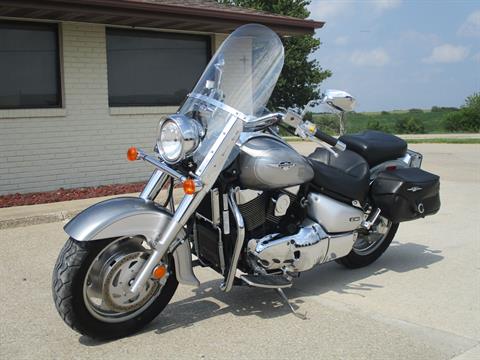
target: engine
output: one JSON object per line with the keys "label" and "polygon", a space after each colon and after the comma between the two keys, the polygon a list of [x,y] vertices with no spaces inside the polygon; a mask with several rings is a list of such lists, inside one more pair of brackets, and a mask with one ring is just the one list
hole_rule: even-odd
{"label": "engine", "polygon": [[[287,189],[274,195],[271,199],[266,201],[264,192],[248,190],[239,191],[237,200],[245,222],[247,231],[251,232],[248,242],[247,249],[248,255],[254,268],[271,272],[279,271],[296,272],[306,271],[319,264],[345,256],[350,252],[357,237],[356,229],[360,226],[363,219],[363,211],[330,198],[321,194],[311,193],[307,196],[306,209],[301,206],[296,196]],[[255,234],[255,229],[265,229],[260,233]],[[298,216],[302,211],[307,213],[302,216]]]}
{"label": "engine", "polygon": [[[242,271],[270,274],[282,272],[296,273],[308,270],[316,265],[345,256],[350,252],[357,237],[357,230],[365,218],[362,210],[338,201],[319,193],[310,193],[306,196],[300,191],[298,186],[273,191],[245,189],[236,191],[236,202],[245,223],[245,253],[239,266]],[[230,227],[229,212],[226,197],[221,195],[217,189],[212,189],[210,198],[206,198],[198,209],[196,221],[194,225],[194,252],[202,263],[212,267],[221,273],[225,271],[228,260],[233,251],[235,228]]]}
{"label": "engine", "polygon": [[305,215],[305,210],[300,207],[296,194],[298,187],[271,192],[256,190],[239,190],[237,193],[237,203],[244,220],[246,229],[250,238],[253,237],[260,237],[273,232],[292,233],[296,232],[300,223]]}

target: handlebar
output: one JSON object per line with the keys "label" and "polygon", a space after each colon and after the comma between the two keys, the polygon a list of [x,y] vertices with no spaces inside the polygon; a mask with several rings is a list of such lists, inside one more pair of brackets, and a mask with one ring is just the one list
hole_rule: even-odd
{"label": "handlebar", "polygon": [[315,134],[314,132],[313,136],[322,141],[341,151],[345,151],[346,149],[346,144],[341,141],[340,140],[329,135],[323,132],[318,129],[316,129]]}
{"label": "handlebar", "polygon": [[338,141],[337,139],[323,132],[318,129],[316,129],[315,133],[312,135],[314,136],[318,139],[332,146],[336,146],[336,145]]}

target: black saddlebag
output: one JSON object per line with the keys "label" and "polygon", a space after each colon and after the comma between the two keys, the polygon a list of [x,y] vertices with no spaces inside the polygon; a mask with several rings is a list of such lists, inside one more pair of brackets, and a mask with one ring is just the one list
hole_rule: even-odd
{"label": "black saddlebag", "polygon": [[379,174],[372,184],[371,194],[375,205],[381,209],[381,215],[393,222],[400,222],[412,220],[437,213],[440,208],[439,188],[440,188],[439,176],[429,173],[418,168],[406,168],[390,171],[384,171]]}

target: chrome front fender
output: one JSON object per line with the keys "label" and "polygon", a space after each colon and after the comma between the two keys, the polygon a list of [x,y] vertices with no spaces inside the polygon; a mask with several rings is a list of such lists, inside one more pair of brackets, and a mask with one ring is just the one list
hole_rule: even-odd
{"label": "chrome front fender", "polygon": [[[121,197],[100,202],[86,209],[80,213],[64,226],[64,230],[69,236],[78,241],[92,241],[102,239],[142,235],[150,244],[154,242],[170,222],[172,215],[168,210],[151,201],[132,197]],[[192,269],[190,245],[188,241],[184,241],[173,251],[177,280],[183,284],[198,286],[199,282],[195,276]],[[185,239],[185,234],[183,230],[177,235],[181,239]]]}

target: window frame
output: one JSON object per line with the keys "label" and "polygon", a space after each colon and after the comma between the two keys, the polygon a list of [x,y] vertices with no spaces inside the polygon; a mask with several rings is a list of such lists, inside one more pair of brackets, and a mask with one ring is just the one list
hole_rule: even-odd
{"label": "window frame", "polygon": [[5,24],[14,24],[28,26],[42,26],[53,30],[56,40],[55,42],[57,55],[56,54],[54,67],[55,65],[57,78],[56,80],[57,102],[55,105],[31,105],[5,106],[0,105],[0,111],[17,110],[46,109],[63,109],[64,105],[63,86],[63,80],[62,61],[61,63],[62,55],[61,30],[58,22],[24,21],[5,19],[0,18],[0,25]]}
{"label": "window frame", "polygon": [[[160,37],[161,35],[188,37],[190,36],[199,38],[204,37],[206,48],[205,47],[206,54],[206,64],[208,64],[212,57],[212,47],[213,49],[212,40],[212,35],[208,33],[188,32],[183,32],[167,31],[159,29],[136,29],[114,26],[105,26],[105,39],[107,71],[108,105],[110,112],[116,115],[119,114],[123,114],[123,109],[127,109],[129,113],[137,113],[137,109],[145,109],[149,113],[151,112],[146,109],[157,109],[173,107],[178,107],[182,103],[183,99],[177,104],[133,104],[135,103],[117,105],[112,103],[110,97],[110,86],[108,78],[108,64],[109,60],[108,53],[108,38],[109,32],[125,32],[141,34],[146,33],[146,37],[151,37],[153,33]],[[193,85],[193,87],[201,76],[201,73]]]}

